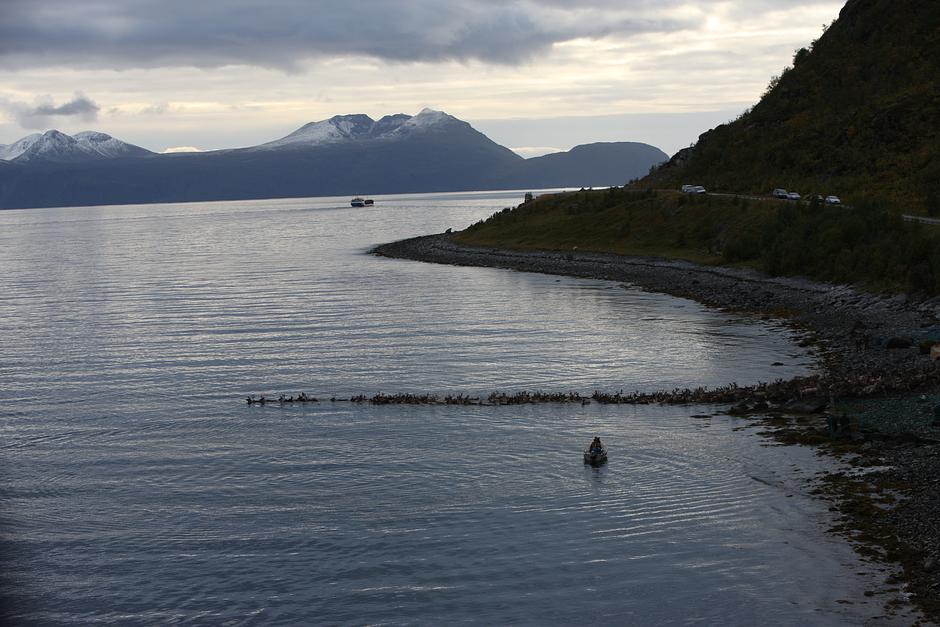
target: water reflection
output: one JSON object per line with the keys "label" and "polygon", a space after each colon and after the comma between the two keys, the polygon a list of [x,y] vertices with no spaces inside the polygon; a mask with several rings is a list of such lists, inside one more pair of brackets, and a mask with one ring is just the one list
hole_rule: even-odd
{"label": "water reflection", "polygon": [[[5,482],[0,493],[0,585],[25,610],[19,621],[47,624],[212,622],[217,623],[416,623],[465,622],[543,624],[582,621],[586,607],[613,623],[723,622],[773,625],[854,622],[865,608],[839,608],[834,597],[863,598],[852,556],[824,543],[811,500],[780,499],[779,488],[750,479],[791,463],[798,453],[761,450],[754,438],[734,437],[725,419],[691,420],[688,408],[576,406],[466,407],[379,407],[330,404],[248,407],[245,396],[306,393],[325,398],[382,392],[594,391],[753,382],[805,372],[811,361],[781,329],[707,310],[693,303],[598,282],[488,269],[428,265],[370,257],[362,251],[382,241],[469,224],[512,202],[507,195],[378,198],[376,209],[339,210],[349,199],[311,199],[0,212],[0,401],[0,444]],[[599,433],[615,457],[598,468],[583,465],[582,446]],[[507,452],[507,442],[519,443],[523,457]]]}

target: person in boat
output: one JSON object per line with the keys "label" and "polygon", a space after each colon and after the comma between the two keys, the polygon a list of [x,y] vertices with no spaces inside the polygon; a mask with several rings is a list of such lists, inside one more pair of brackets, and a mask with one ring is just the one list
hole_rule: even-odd
{"label": "person in boat", "polygon": [[603,446],[599,437],[595,436],[595,437],[590,446],[590,453],[599,453],[603,451]]}

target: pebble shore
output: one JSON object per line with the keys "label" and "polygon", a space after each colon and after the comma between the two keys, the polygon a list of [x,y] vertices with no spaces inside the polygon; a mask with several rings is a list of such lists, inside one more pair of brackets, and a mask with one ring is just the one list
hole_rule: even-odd
{"label": "pebble shore", "polygon": [[[885,297],[861,292],[847,286],[836,286],[800,279],[766,276],[747,269],[696,265],[689,262],[655,258],[625,257],[611,254],[586,252],[512,251],[461,245],[455,242],[451,233],[419,237],[381,245],[370,251],[381,256],[466,266],[500,267],[524,271],[616,281],[648,290],[691,299],[718,308],[776,318],[784,318],[798,328],[812,334],[814,343],[819,349],[825,372],[829,376],[850,377],[854,375],[876,378],[935,370],[931,361],[917,350],[918,342],[933,335],[940,344],[940,301],[915,301],[904,296]],[[902,349],[887,348],[891,339],[909,339],[912,345]]]}
{"label": "pebble shore", "polygon": [[[815,348],[820,371],[812,376],[743,388],[732,384],[711,394],[706,390],[689,398],[687,390],[654,394],[653,402],[714,402],[731,404],[730,413],[751,414],[788,408],[809,413],[823,413],[833,395],[863,398],[936,394],[940,391],[940,368],[924,350],[932,343],[940,343],[940,299],[920,300],[903,295],[882,296],[840,286],[793,278],[769,277],[748,269],[704,266],[682,261],[579,251],[515,251],[457,244],[453,233],[419,237],[381,245],[370,252],[386,257],[465,266],[480,266],[615,281],[650,291],[670,294],[726,310],[782,320],[807,335],[802,343]],[[878,552],[880,558],[901,563],[906,590],[931,621],[940,621],[940,420],[906,435],[858,434],[838,445],[859,466],[877,469],[843,482],[834,480],[829,494],[843,513],[842,534]],[[818,443],[827,439],[824,418],[800,421],[798,439]],[[880,493],[902,494],[889,508],[874,501]],[[872,508],[858,507],[858,494],[863,494]]]}

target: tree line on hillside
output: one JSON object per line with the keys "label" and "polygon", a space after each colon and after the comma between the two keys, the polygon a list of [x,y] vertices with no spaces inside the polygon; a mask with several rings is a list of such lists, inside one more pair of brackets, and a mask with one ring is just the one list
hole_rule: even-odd
{"label": "tree line on hillside", "polygon": [[854,205],[865,199],[880,199],[902,212],[940,213],[940,3],[920,0],[851,0],[820,38],[795,53],[792,66],[773,78],[761,100],[737,119],[703,134],[693,148],[674,157],[670,165],[652,174],[640,186],[671,187],[685,183],[700,184],[711,190],[764,193],[779,187],[810,194],[838,194]]}
{"label": "tree line on hillside", "polygon": [[871,289],[940,295],[940,227],[907,222],[881,202],[863,202],[851,207],[828,206],[819,201],[805,202],[760,201],[737,197],[693,196],[667,192],[613,188],[606,190],[579,192],[543,197],[513,209],[505,209],[468,228],[460,237],[465,242],[499,246],[564,250],[592,250],[628,254],[655,254],[721,264],[744,264],[774,276],[800,276],[830,282],[855,284]]}
{"label": "tree line on hillside", "polygon": [[771,275],[803,276],[831,282],[860,284],[877,289],[885,289],[933,295],[940,294],[940,227],[905,222],[898,214],[886,210],[879,203],[862,203],[851,208],[829,207],[816,201],[779,208],[764,222],[759,230],[745,230],[730,235],[721,255],[726,262],[755,261],[760,269]]}

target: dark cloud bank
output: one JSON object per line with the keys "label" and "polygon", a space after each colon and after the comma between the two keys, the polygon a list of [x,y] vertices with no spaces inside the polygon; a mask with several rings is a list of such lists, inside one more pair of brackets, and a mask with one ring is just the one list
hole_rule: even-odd
{"label": "dark cloud bank", "polygon": [[34,108],[31,113],[38,116],[78,116],[84,118],[95,118],[100,108],[94,101],[81,94],[77,94],[74,99],[59,106],[48,104],[39,105]]}
{"label": "dark cloud bank", "polygon": [[57,118],[70,117],[89,122],[96,120],[101,107],[81,92],[77,92],[73,99],[60,105],[56,105],[50,102],[42,102],[38,104],[32,104],[0,99],[0,108],[10,113],[22,128],[35,129],[45,129]]}
{"label": "dark cloud bank", "polygon": [[181,0],[99,0],[91,3],[68,0],[0,0],[0,67],[15,69],[54,65],[73,67],[136,68],[179,66],[213,67],[237,64],[293,69],[299,59],[355,54],[396,61],[478,60],[495,63],[515,63],[534,57],[557,43],[583,37],[675,31],[695,25],[662,16],[654,10],[682,3],[678,0],[591,0],[575,3],[550,0],[511,2],[492,0],[464,0],[456,3],[437,0],[322,0],[318,1],[280,0],[203,1]]}

